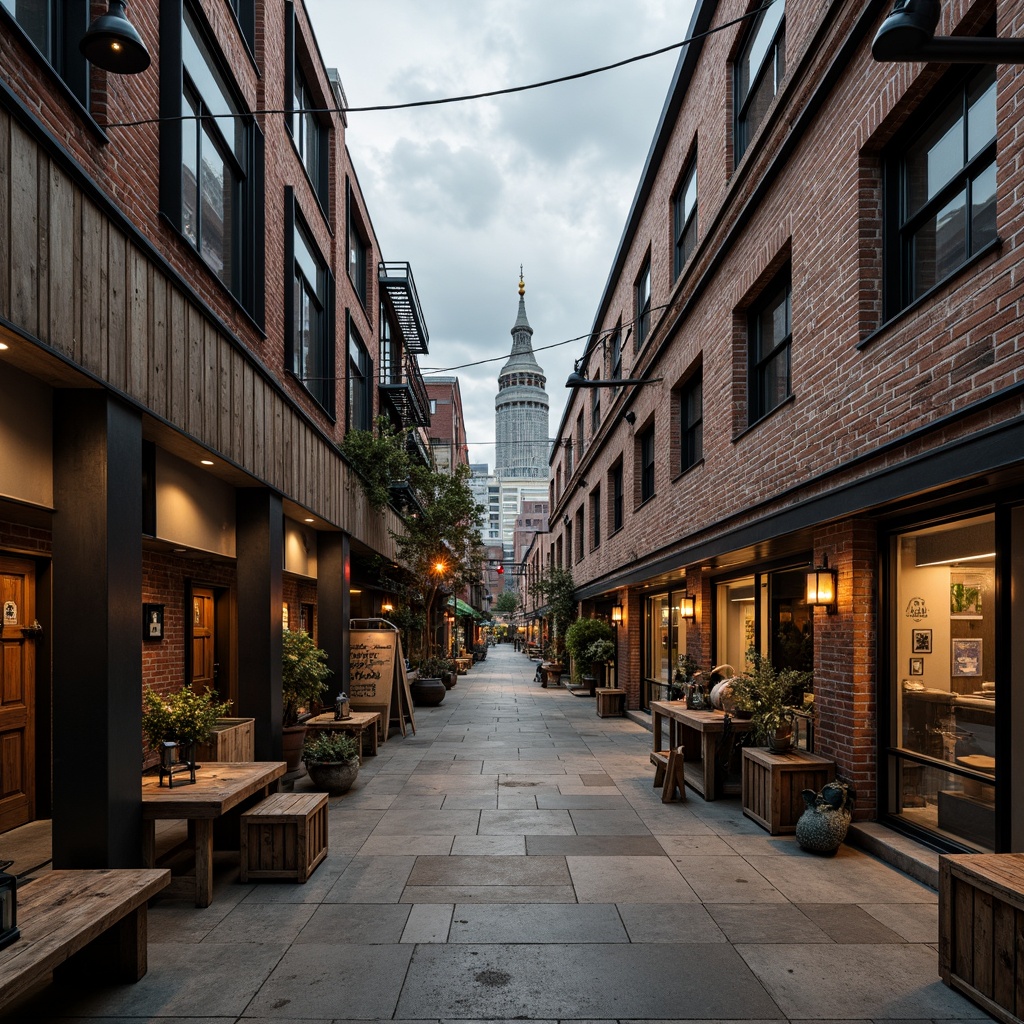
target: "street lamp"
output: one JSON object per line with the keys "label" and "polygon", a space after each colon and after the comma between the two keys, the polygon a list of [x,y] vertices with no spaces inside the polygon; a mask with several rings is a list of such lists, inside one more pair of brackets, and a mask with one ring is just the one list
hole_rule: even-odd
{"label": "street lamp", "polygon": [[1024,62],[1024,40],[973,36],[936,37],[934,33],[940,17],[940,0],[895,0],[893,10],[880,27],[872,43],[872,54],[876,61],[895,61],[904,62],[931,61],[946,63],[1016,64]]}
{"label": "street lamp", "polygon": [[107,12],[93,21],[80,41],[79,46],[80,51],[90,63],[109,72],[117,74],[136,74],[146,70],[150,65],[151,59],[145,44],[138,32],[128,19],[125,0],[110,0]]}

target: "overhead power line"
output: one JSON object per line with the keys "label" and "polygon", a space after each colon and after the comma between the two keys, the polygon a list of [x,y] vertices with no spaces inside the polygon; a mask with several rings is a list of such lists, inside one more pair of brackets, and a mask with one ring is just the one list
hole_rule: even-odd
{"label": "overhead power line", "polygon": [[706,31],[669,45],[598,67],[528,84],[442,98],[353,107],[332,106],[311,108],[275,108],[236,113],[161,116],[150,118],[105,124],[105,129],[138,127],[169,121],[230,118],[263,115],[308,114],[340,114],[378,112],[419,108],[465,102],[519,93],[543,88],[596,75],[683,48],[690,43],[710,36],[758,15],[777,0],[768,1],[745,14]]}

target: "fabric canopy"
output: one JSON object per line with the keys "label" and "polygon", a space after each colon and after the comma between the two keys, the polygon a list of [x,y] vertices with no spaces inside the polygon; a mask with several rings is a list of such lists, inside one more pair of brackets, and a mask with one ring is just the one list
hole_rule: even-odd
{"label": "fabric canopy", "polygon": [[462,600],[455,597],[451,597],[447,606],[455,608],[457,615],[467,616],[476,619],[480,618],[479,613]]}

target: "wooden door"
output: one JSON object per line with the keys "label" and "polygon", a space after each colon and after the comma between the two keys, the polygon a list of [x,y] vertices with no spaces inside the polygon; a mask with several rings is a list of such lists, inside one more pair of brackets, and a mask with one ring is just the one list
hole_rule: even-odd
{"label": "wooden door", "polygon": [[212,588],[193,586],[192,593],[191,630],[192,642],[191,684],[199,692],[216,688],[215,669],[215,650],[216,644],[214,592]]}
{"label": "wooden door", "polygon": [[36,619],[35,596],[35,567],[31,561],[0,556],[0,833],[33,820],[35,813],[34,789],[35,723],[35,646],[38,641],[23,634],[23,627],[31,626]]}

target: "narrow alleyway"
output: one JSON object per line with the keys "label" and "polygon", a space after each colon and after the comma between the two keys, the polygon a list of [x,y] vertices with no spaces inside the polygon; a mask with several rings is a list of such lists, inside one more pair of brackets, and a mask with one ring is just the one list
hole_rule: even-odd
{"label": "narrow alleyway", "polygon": [[416,709],[416,735],[392,738],[364,766],[354,791],[330,802],[330,854],[307,884],[237,884],[237,866],[221,865],[213,906],[203,911],[168,900],[155,904],[149,919],[149,973],[138,984],[87,992],[54,985],[22,1010],[18,1019],[219,1022],[256,1019],[280,1023],[352,1020],[695,1020],[772,1021],[988,1019],[979,1009],[941,984],[937,972],[937,893],[853,847],[825,859],[802,852],[791,838],[773,838],[742,815],[739,799],[707,803],[691,792],[686,803],[663,804],[652,784],[649,732],[627,719],[598,719],[593,701],[534,683],[535,664],[506,645],[495,648],[433,709]]}

